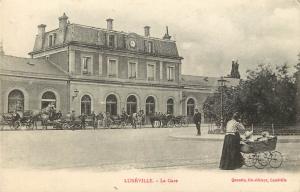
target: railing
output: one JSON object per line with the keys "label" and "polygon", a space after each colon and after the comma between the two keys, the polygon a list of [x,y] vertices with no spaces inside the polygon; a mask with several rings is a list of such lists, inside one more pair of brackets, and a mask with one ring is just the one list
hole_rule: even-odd
{"label": "railing", "polygon": [[[267,131],[271,135],[300,135],[300,125],[279,124],[250,124],[252,125],[247,125],[245,126],[246,130],[250,131],[253,130],[253,134],[255,135],[259,135],[263,132]],[[215,124],[211,124],[209,125],[208,134],[224,134],[222,130],[217,126]]]}
{"label": "railing", "polygon": [[295,125],[281,124],[263,124],[261,125],[250,125],[246,126],[246,129],[251,130],[253,129],[253,133],[254,135],[258,135],[265,131],[269,132],[270,135],[300,135],[300,124],[299,126]]}

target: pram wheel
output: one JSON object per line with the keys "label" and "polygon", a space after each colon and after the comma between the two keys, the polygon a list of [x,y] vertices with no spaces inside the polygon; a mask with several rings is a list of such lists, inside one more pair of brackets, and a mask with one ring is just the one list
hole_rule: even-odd
{"label": "pram wheel", "polygon": [[243,152],[244,164],[245,166],[250,167],[254,166],[255,162],[256,164],[256,159],[255,154],[251,153],[248,154],[244,153]]}
{"label": "pram wheel", "polygon": [[259,169],[263,169],[269,162],[268,159],[268,155],[270,155],[266,152],[262,153],[258,153],[254,154],[256,155],[256,160],[257,160],[254,165],[255,167]]}
{"label": "pram wheel", "polygon": [[272,168],[279,168],[281,165],[283,161],[283,157],[281,153],[277,151],[272,151],[270,156],[270,161],[269,163]]}

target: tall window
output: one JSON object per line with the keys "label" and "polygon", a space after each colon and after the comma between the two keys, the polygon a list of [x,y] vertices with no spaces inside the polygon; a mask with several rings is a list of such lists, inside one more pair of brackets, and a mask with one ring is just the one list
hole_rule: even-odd
{"label": "tall window", "polygon": [[132,114],[137,112],[137,100],[135,96],[133,95],[132,95],[128,97],[127,100],[127,114]]}
{"label": "tall window", "polygon": [[174,81],[175,77],[175,70],[174,66],[170,66],[172,67],[167,67],[167,80],[170,81]]}
{"label": "tall window", "polygon": [[115,35],[109,35],[108,38],[108,46],[111,47],[115,47]]}
{"label": "tall window", "polygon": [[189,100],[188,98],[187,105],[187,115],[189,116],[193,116],[194,115],[195,103],[194,99],[190,98]]}
{"label": "tall window", "polygon": [[87,56],[83,57],[82,58],[82,74],[86,75],[90,75],[92,72],[92,64],[91,59],[92,61],[91,57],[85,57]]}
{"label": "tall window", "polygon": [[151,81],[155,80],[155,65],[153,64],[148,64],[147,67],[147,77],[149,81]]}
{"label": "tall window", "polygon": [[109,64],[108,69],[108,76],[111,77],[117,77],[117,61],[112,59],[109,59],[108,66]]}
{"label": "tall window", "polygon": [[174,112],[174,103],[173,98],[172,100],[171,98],[167,100],[167,112],[168,114],[172,114],[173,116]]}
{"label": "tall window", "polygon": [[8,112],[14,112],[15,110],[18,111],[22,111],[23,113],[24,109],[24,94],[19,90],[14,90],[10,92],[8,96]]}
{"label": "tall window", "polygon": [[112,95],[109,95],[106,99],[106,112],[108,112],[112,115],[117,115],[117,100],[116,96],[111,94]]}
{"label": "tall window", "polygon": [[151,96],[149,96],[146,100],[146,115],[149,115],[151,113],[155,113],[155,99]]}
{"label": "tall window", "polygon": [[137,71],[136,70],[137,64],[134,62],[129,62],[129,65],[128,68],[129,66],[128,73],[130,79],[135,79],[136,77]]}
{"label": "tall window", "polygon": [[91,99],[89,95],[84,95],[81,99],[81,114],[83,114],[83,113],[87,115],[90,115],[91,113]]}
{"label": "tall window", "polygon": [[50,105],[48,104],[53,104],[56,109],[56,97],[54,93],[50,91],[45,92],[42,96],[41,103],[41,109],[44,109]]}

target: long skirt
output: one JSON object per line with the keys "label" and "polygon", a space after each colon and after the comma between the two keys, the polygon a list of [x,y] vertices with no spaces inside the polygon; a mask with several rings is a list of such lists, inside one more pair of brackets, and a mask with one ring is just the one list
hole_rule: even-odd
{"label": "long skirt", "polygon": [[243,165],[243,160],[242,156],[240,152],[240,136],[238,132],[236,132],[235,135],[226,135],[224,141],[223,146],[221,159],[219,168],[225,170],[231,170],[239,168]]}

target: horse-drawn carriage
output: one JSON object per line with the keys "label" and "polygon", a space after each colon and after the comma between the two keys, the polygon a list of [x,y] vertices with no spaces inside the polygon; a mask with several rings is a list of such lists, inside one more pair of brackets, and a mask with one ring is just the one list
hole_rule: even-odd
{"label": "horse-drawn carriage", "polygon": [[115,115],[113,116],[105,117],[103,120],[104,128],[124,128],[128,126],[132,125],[132,117],[130,115],[126,116],[119,115]]}
{"label": "horse-drawn carriage", "polygon": [[11,128],[18,129],[22,127],[24,127],[27,129],[33,129],[35,125],[37,128],[36,121],[38,120],[36,120],[34,111],[30,110],[27,110],[21,113],[21,112],[8,113],[2,114],[1,119],[1,130],[3,130],[5,126],[8,126],[11,130]]}
{"label": "horse-drawn carriage", "polygon": [[172,115],[168,118],[167,127],[173,128],[171,127],[184,127],[188,126],[187,120],[186,116],[181,116],[183,115],[178,116],[174,116]]}

